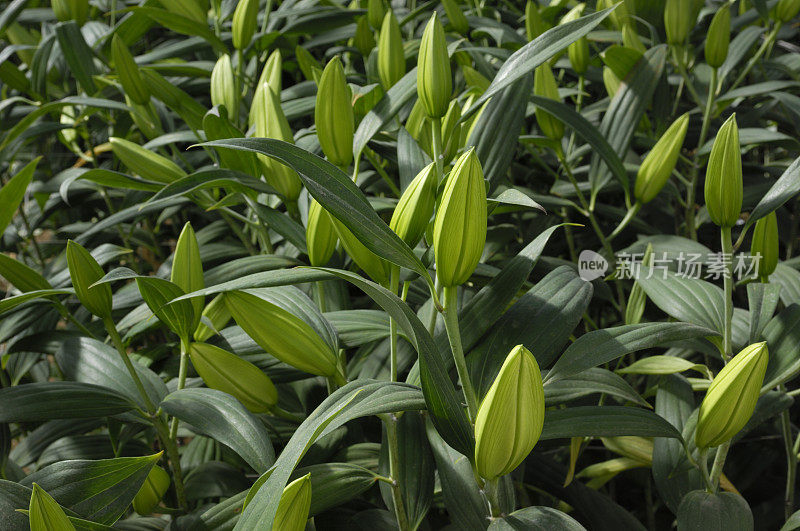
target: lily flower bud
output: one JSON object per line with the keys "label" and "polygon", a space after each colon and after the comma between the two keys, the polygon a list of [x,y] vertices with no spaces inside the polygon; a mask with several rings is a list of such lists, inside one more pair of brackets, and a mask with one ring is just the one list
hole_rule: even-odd
{"label": "lily flower bud", "polygon": [[775,19],[779,22],[784,23],[791,21],[800,11],[800,0],[779,0],[774,10]]}
{"label": "lily flower bud", "polygon": [[768,349],[765,341],[748,346],[735,356],[730,361],[716,376],[709,387],[700,408],[695,437],[697,448],[705,448],[718,446],[730,440],[745,426],[752,415],[758,399],[768,363]]}
{"label": "lily flower bud", "polygon": [[329,344],[306,322],[289,311],[258,295],[255,290],[229,292],[225,294],[226,305],[237,324],[260,346],[268,353],[282,361],[307,373],[324,376],[335,376],[338,371],[338,355]]}
{"label": "lily flower bud", "polygon": [[743,197],[743,183],[739,136],[735,113],[721,127],[715,139],[707,166],[704,192],[707,210],[712,221],[720,227],[732,227],[740,216]]}
{"label": "lily flower bud", "polygon": [[232,18],[232,39],[234,47],[238,50],[243,50],[249,45],[256,31],[259,0],[240,0],[237,5]]}
{"label": "lily flower bud", "polygon": [[[193,334],[195,341],[203,342],[210,338],[223,328],[231,320],[231,315],[224,301],[224,294],[219,294],[206,306],[201,315],[201,321]],[[208,326],[204,323],[202,318],[207,319],[211,326]]]}
{"label": "lily flower bud", "polygon": [[418,173],[402,194],[395,209],[390,222],[390,228],[405,242],[412,247],[416,246],[428,225],[435,205],[436,185],[436,163],[431,163]]}
{"label": "lily flower bud", "polygon": [[643,54],[647,51],[634,27],[632,24],[624,24],[622,30],[623,45],[626,47],[631,48]]}
{"label": "lily flower bud", "polygon": [[80,26],[84,24],[88,18],[89,0],[52,0],[51,5],[57,19],[63,22],[74,20]]}
{"label": "lily flower bud", "polygon": [[294,481],[284,488],[273,524],[272,530],[289,531],[303,531],[306,527],[306,523],[308,519],[311,503],[312,492],[311,485],[310,473]]}
{"label": "lily flower bud", "polygon": [[280,98],[282,87],[282,57],[279,49],[275,49],[269,56],[262,70],[254,92],[251,108],[248,118],[248,124],[252,127],[255,123],[255,119],[258,113],[255,111],[256,101],[263,100],[264,96],[265,85],[269,86]]}
{"label": "lily flower bud", "polygon": [[435,11],[424,31],[420,45],[418,58],[417,85],[418,95],[428,115],[432,118],[441,118],[446,114],[451,97],[452,89],[452,77],[450,63],[444,31]]}
{"label": "lily flower bud", "polygon": [[367,17],[363,16],[358,18],[356,25],[356,32],[352,39],[352,43],[362,56],[366,58],[375,46],[375,41]]}
{"label": "lily flower bud", "polygon": [[212,71],[210,83],[210,91],[212,106],[224,105],[232,122],[236,122],[238,118],[239,106],[239,94],[237,88],[230,55],[226,54],[218,59]]}
{"label": "lily flower bud", "polygon": [[459,122],[462,114],[461,110],[461,106],[457,100],[452,100],[448,108],[448,111],[442,121],[443,156],[445,166],[450,162],[462,146],[461,141],[462,126]]}
{"label": "lily flower bud", "polygon": [[354,114],[351,99],[351,92],[346,80],[341,61],[337,55],[326,66],[320,79],[317,92],[315,112],[315,121],[318,139],[325,155],[330,162],[340,167],[348,167],[353,159]]}
{"label": "lily flower bud", "polygon": [[134,511],[138,514],[143,516],[151,514],[167,491],[171,481],[169,474],[162,468],[155,464],[151,470],[139,491],[135,496],[132,503]]}
{"label": "lily flower bud", "polygon": [[382,23],[378,43],[378,50],[377,61],[379,78],[384,89],[387,90],[403,77],[406,72],[406,64],[403,45],[402,35],[398,21],[392,10],[388,10],[385,15]]}
{"label": "lily flower bud", "polygon": [[[255,126],[256,136],[276,139],[291,143],[294,141],[290,127],[281,107],[279,97],[270,86],[266,84],[256,91],[250,112],[255,114]],[[302,183],[294,170],[283,164],[267,156],[258,154],[258,158],[262,165],[267,182],[290,201],[296,200],[302,188]]]}
{"label": "lily flower bud", "polygon": [[93,314],[101,318],[110,317],[112,309],[112,295],[110,286],[106,283],[91,287],[96,282],[106,274],[91,254],[86,249],[70,239],[67,243],[66,255],[69,272],[76,295],[81,304]]}
{"label": "lily flower bud", "polygon": [[332,216],[329,217],[332,221],[337,235],[345,251],[350,257],[356,265],[360,268],[377,283],[383,285],[389,280],[390,271],[389,264],[383,259],[370,250],[340,221]]}
{"label": "lily flower bud", "polygon": [[306,238],[307,248],[310,264],[313,266],[324,266],[331,258],[335,250],[338,239],[334,225],[328,213],[316,200],[312,199],[309,205],[306,232]]}
{"label": "lily flower bud", "polygon": [[539,11],[537,3],[533,0],[527,0],[525,11],[525,22],[526,34],[528,41],[531,41],[549,29],[549,25],[543,20]]}
{"label": "lily flower bud", "polygon": [[[561,101],[558,91],[558,87],[549,65],[545,63],[536,68],[534,75],[534,93],[538,96],[543,97],[557,101]],[[540,128],[545,135],[555,141],[560,142],[563,137],[564,131],[564,126],[563,122],[548,112],[538,106],[535,111],[536,120]]]}
{"label": "lily flower bud", "polygon": [[665,132],[645,158],[638,170],[634,191],[634,195],[637,201],[644,204],[654,199],[664,186],[668,180],[677,163],[678,158],[688,127],[689,116],[686,112],[676,120]]}
{"label": "lily flower bud", "polygon": [[730,39],[731,23],[730,4],[726,3],[716,12],[711,22],[709,27],[705,44],[705,55],[706,61],[712,68],[719,68],[724,62],[727,57]]}
{"label": "lily flower bud", "polygon": [[544,391],[539,367],[533,355],[521,344],[512,349],[479,407],[475,423],[475,464],[479,475],[488,480],[493,480],[511,472],[523,462],[538,441],[542,431],[544,420]]}
{"label": "lily flower bud", "polygon": [[384,18],[385,11],[384,7],[383,0],[368,0],[367,5],[367,19],[370,26],[377,30],[381,25]]}
{"label": "lily flower bud", "polygon": [[435,220],[433,235],[437,277],[443,287],[457,286],[467,281],[475,269],[483,253],[487,230],[487,212],[486,191],[483,172],[478,158],[473,147],[457,159],[447,179]]}
{"label": "lily flower bud", "polygon": [[756,222],[752,239],[751,250],[751,255],[755,256],[760,253],[760,260],[757,273],[762,280],[762,282],[766,282],[768,278],[775,270],[778,264],[779,246],[777,219],[775,212],[772,212]]}
{"label": "lily flower bud", "polygon": [[269,377],[255,365],[228,351],[210,344],[202,343],[191,343],[189,350],[190,358],[195,369],[208,387],[225,392],[238,400],[249,410],[255,413],[264,413],[277,403],[278,397],[277,390]]}
{"label": "lily flower bud", "polygon": [[691,0],[666,0],[664,11],[664,22],[668,44],[673,45],[679,45],[683,44],[692,28],[692,22],[691,18],[693,12]]}
{"label": "lily flower bud", "polygon": [[[205,288],[202,263],[196,236],[191,224],[187,222],[181,232],[174,251],[172,264],[170,281],[178,286],[186,293],[190,293]],[[204,297],[200,296],[189,299],[194,310],[195,320],[192,330],[196,330],[204,308]]]}
{"label": "lily flower bud", "polygon": [[126,95],[134,102],[141,105],[147,104],[150,100],[150,92],[139,72],[139,67],[135,62],[133,57],[127,47],[116,32],[112,39],[111,48],[112,58],[121,84]]}

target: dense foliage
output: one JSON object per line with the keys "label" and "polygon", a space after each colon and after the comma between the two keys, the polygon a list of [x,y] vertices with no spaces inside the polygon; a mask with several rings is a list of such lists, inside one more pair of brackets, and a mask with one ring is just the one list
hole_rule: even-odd
{"label": "dense foliage", "polygon": [[800,203],[800,0],[558,0],[548,1],[419,0],[12,0],[0,11],[0,360],[0,529],[584,529],[800,529],[796,492],[800,424],[794,401],[800,369]]}

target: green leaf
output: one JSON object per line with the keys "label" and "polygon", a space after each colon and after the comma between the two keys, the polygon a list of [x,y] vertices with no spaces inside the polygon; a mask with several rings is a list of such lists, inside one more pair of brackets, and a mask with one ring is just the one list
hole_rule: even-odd
{"label": "green leaf", "polygon": [[605,394],[646,407],[651,407],[624,379],[610,371],[599,368],[592,368],[584,371],[579,374],[550,383],[544,388],[546,405],[557,405],[589,395],[599,393]]}
{"label": "green leaf", "polygon": [[343,505],[356,498],[374,485],[377,481],[377,474],[372,471],[357,464],[332,462],[333,463],[321,463],[297,469],[292,476],[292,480],[310,473],[312,498],[309,516],[313,516]]}
{"label": "green leaf", "polygon": [[664,375],[677,373],[691,370],[710,375],[708,369],[705,365],[693,363],[685,359],[674,356],[657,355],[643,358],[636,361],[630,365],[616,371],[621,374],[635,374]]}
{"label": "green leaf", "polygon": [[93,384],[74,382],[47,382],[45,383],[34,383],[0,389],[0,403],[4,404],[0,412],[0,422],[31,422],[58,419],[73,419],[103,417],[125,413],[136,406],[125,396],[112,389]]}
{"label": "green leaf", "polygon": [[543,431],[540,440],[577,437],[608,437],[625,436],[662,437],[682,439],[680,432],[662,417],[650,411],[631,407],[609,406],[583,406],[546,411]]}
{"label": "green leaf", "polygon": [[36,483],[49,492],[60,505],[72,511],[81,517],[102,524],[111,525],[125,513],[153,467],[160,457],[161,453],[142,457],[127,457],[94,461],[84,460],[71,460],[59,462],[41,469],[24,478],[21,482],[25,487]]}
{"label": "green leaf", "polygon": [[369,111],[359,124],[355,132],[353,142],[353,153],[358,157],[374,135],[387,123],[416,95],[417,71],[416,67],[407,73],[385,93],[383,97],[373,109]]}
{"label": "green leaf", "polygon": [[[204,288],[203,266],[196,236],[191,224],[186,222],[177,242],[173,256],[170,280],[184,292],[191,292]],[[204,297],[189,299],[192,308],[194,318],[190,328],[192,332],[197,329],[204,306]]]}
{"label": "green leaf", "polygon": [[98,90],[92,77],[98,74],[94,63],[94,53],[85,40],[78,25],[74,20],[56,25],[55,31],[61,51],[68,65],[71,73],[85,92],[90,96]]}
{"label": "green leaf", "polygon": [[708,282],[699,279],[677,275],[667,271],[662,272],[649,270],[643,267],[638,281],[652,302],[668,315],[674,318],[719,332],[723,331],[723,294],[722,289]]}
{"label": "green leaf", "polygon": [[548,507],[541,507],[531,506],[516,511],[508,515],[493,520],[489,527],[489,531],[520,531],[534,529],[543,529],[563,531],[585,531],[584,527],[574,519],[566,514],[554,508]]}
{"label": "green leaf", "polygon": [[191,425],[199,433],[209,436],[231,448],[261,475],[273,464],[275,458],[269,435],[261,421],[231,396],[223,392],[212,389],[199,388],[177,390],[164,398],[160,405],[167,413]]}
{"label": "green leaf", "polygon": [[49,531],[53,530],[74,531],[74,527],[60,505],[46,492],[37,484],[37,483],[33,483],[28,515],[29,517],[31,531]]}
{"label": "green leaf", "polygon": [[260,153],[276,159],[297,171],[301,179],[313,197],[332,215],[341,221],[370,251],[395,264],[413,270],[432,284],[427,270],[413,252],[389,227],[375,212],[364,195],[343,171],[323,159],[296,146],[279,140],[260,138],[247,138],[207,142],[201,145],[219,146]]}
{"label": "green leaf", "polygon": [[36,168],[42,157],[37,157],[5,183],[0,190],[0,234],[2,234],[11,221],[23,198],[26,190],[32,180]]}
{"label": "green leaf", "polygon": [[482,106],[484,102],[494,95],[529,73],[572,43],[585,36],[608,16],[614,8],[610,8],[552,28],[518,50],[507,59],[495,76],[489,87],[462,117],[463,121]]}
{"label": "green leaf", "polygon": [[797,354],[797,349],[800,344],[800,304],[794,303],[786,308],[768,322],[763,331],[763,336],[767,343],[769,351],[768,364],[762,389],[767,390],[792,380],[800,373],[800,358]]}
{"label": "green leaf", "polygon": [[629,353],[656,347],[666,343],[700,337],[717,335],[714,331],[703,327],[681,322],[648,323],[620,326],[593,331],[583,335],[570,345],[542,381],[547,384],[579,373],[587,369],[612,361]]}
{"label": "green leaf", "polygon": [[251,497],[234,529],[243,530],[270,529],[277,511],[280,496],[293,471],[310,446],[317,440],[353,419],[390,412],[425,409],[425,402],[419,389],[406,384],[368,380],[360,380],[347,384],[333,393],[317,407],[307,419],[297,428],[263,483],[254,487],[257,491]]}
{"label": "green leaf", "polygon": [[69,271],[75,293],[81,303],[92,313],[104,319],[110,318],[112,309],[112,295],[110,287],[106,285],[94,286],[95,282],[104,276],[104,272],[96,260],[84,247],[72,240],[68,240],[66,254]]}
{"label": "green leaf", "polygon": [[681,502],[677,514],[677,524],[679,529],[715,529],[731,531],[748,531],[754,529],[753,515],[747,502],[738,494],[728,492],[710,493],[703,490],[695,490],[685,495]]}
{"label": "green leaf", "polygon": [[198,22],[192,19],[170,11],[149,7],[136,7],[132,12],[143,14],[157,23],[177,33],[190,36],[197,36],[201,37],[206,41],[220,54],[226,54],[228,50],[224,43],[205,25]]}
{"label": "green leaf", "polygon": [[772,317],[777,307],[779,301],[780,285],[768,283],[749,283],[747,286],[748,304],[750,320],[749,335],[749,344],[755,343],[761,340],[764,328]]}
{"label": "green leaf", "polygon": [[26,302],[42,298],[46,298],[48,299],[56,295],[69,294],[74,293],[73,289],[66,288],[64,289],[50,289],[30,291],[19,295],[13,296],[0,300],[0,315],[15,308],[20,305]]}
{"label": "green leaf", "polygon": [[136,281],[142,297],[152,312],[166,325],[183,340],[187,341],[195,328],[195,323],[200,320],[195,315],[194,303],[195,299],[183,299],[172,304],[173,300],[186,294],[179,286],[167,280],[155,277],[136,276]]}
{"label": "green leaf", "polygon": [[282,236],[293,245],[302,253],[307,253],[305,230],[302,225],[295,221],[290,217],[281,213],[273,208],[259,203],[249,198],[245,198],[247,204],[255,213],[262,223]]}
{"label": "green leaf", "polygon": [[185,196],[203,190],[211,188],[224,188],[229,192],[239,192],[245,194],[253,192],[259,192],[271,194],[277,193],[273,188],[261,180],[231,169],[205,169],[190,174],[159,188],[157,193],[143,203],[143,205],[160,200],[180,196]]}
{"label": "green leaf", "polygon": [[[648,50],[624,80],[603,117],[599,130],[608,143],[622,159],[626,155],[635,132],[645,111],[650,104],[653,94],[660,79],[666,63],[667,47],[663,44]],[[610,171],[606,168],[601,168],[602,157],[596,152],[592,157],[589,173],[589,180],[591,184],[591,204],[594,205],[597,194],[610,181]],[[627,173],[621,183],[626,192],[628,190]]]}
{"label": "green leaf", "polygon": [[28,518],[18,510],[29,506],[31,495],[31,489],[14,482],[3,479],[0,479],[0,529],[7,531],[30,531],[30,526]]}
{"label": "green leaf", "polygon": [[764,217],[774,211],[793,197],[800,193],[800,156],[789,165],[789,166],[769,190],[761,199],[752,211],[745,224],[745,231],[758,220]]}

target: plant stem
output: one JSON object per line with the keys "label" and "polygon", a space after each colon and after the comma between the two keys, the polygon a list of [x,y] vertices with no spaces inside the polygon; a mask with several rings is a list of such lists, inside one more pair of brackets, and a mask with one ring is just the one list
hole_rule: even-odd
{"label": "plant stem", "polygon": [[608,237],[609,242],[615,238],[635,217],[641,208],[641,203],[637,201],[628,211],[623,219],[620,223],[615,229]]}
{"label": "plant stem", "polygon": [[726,270],[723,277],[724,289],[724,314],[723,359],[727,363],[732,353],[732,346],[731,342],[732,332],[733,301],[732,300],[733,291],[732,264],[732,254],[731,227],[721,227],[721,243],[723,258],[726,264]]}
{"label": "plant stem", "polygon": [[501,511],[498,499],[500,478],[496,478],[492,480],[486,480],[484,487],[484,491],[489,505],[491,517],[496,518],[501,516]]}
{"label": "plant stem", "polygon": [[711,484],[713,489],[716,490],[719,480],[730,446],[730,441],[727,441],[718,447],[710,475]]}
{"label": "plant stem", "polygon": [[444,315],[445,325],[453,356],[462,387],[463,393],[465,397],[470,421],[474,423],[477,413],[478,406],[475,392],[469,376],[461,341],[458,319],[457,298],[457,286],[452,286],[448,287],[444,287]]}
{"label": "plant stem", "polygon": [[[181,339],[180,344],[180,360],[178,380],[178,384],[177,389],[180,390],[185,387],[188,361],[187,346],[188,341]],[[170,440],[176,440],[179,421],[177,417],[173,417],[171,422],[170,433]]]}
{"label": "plant stem", "polygon": [[704,110],[701,132],[698,141],[697,148],[694,152],[686,199],[686,217],[687,231],[691,239],[696,240],[697,238],[695,223],[695,208],[696,190],[699,168],[699,152],[706,140],[710,123],[710,119],[717,90],[718,80],[717,81],[718,70],[713,68]]}
{"label": "plant stem", "polygon": [[139,393],[142,398],[149,414],[154,414],[156,409],[145,389],[122,342],[121,338],[111,317],[105,317],[103,321],[107,331],[125,366],[128,372],[135,384]]}
{"label": "plant stem", "polygon": [[787,463],[786,481],[784,501],[784,509],[785,519],[788,519],[794,511],[795,488],[797,464],[797,456],[793,445],[791,423],[789,410],[785,409],[781,414],[781,429],[786,453]]}
{"label": "plant stem", "polygon": [[394,195],[399,198],[401,196],[401,192],[397,186],[389,176],[379,161],[376,153],[368,147],[364,147],[364,153],[377,172],[389,187]]}
{"label": "plant stem", "polygon": [[706,485],[706,491],[713,494],[715,490],[711,481],[708,467],[707,452],[707,448],[701,451],[699,462],[700,471],[704,481]]}
{"label": "plant stem", "polygon": [[395,511],[396,518],[399,530],[404,531],[410,528],[401,489],[398,480],[398,474],[400,469],[397,427],[398,418],[392,413],[388,415],[384,416],[388,446],[389,462],[390,470],[392,499]]}
{"label": "plant stem", "polygon": [[694,100],[698,107],[702,107],[702,101],[693,85],[683,62],[683,58],[680,53],[681,53],[676,46],[670,46],[675,64],[678,69],[680,74],[684,80],[684,83],[691,96]]}
{"label": "plant stem", "polygon": [[745,78],[761,57],[767,50],[772,48],[772,45],[782,25],[782,22],[777,22],[755,54],[750,60],[731,86],[729,90],[733,90],[739,86],[743,82]]}
{"label": "plant stem", "polygon": [[432,137],[432,150],[434,162],[436,163],[437,177],[437,183],[441,183],[444,177],[443,172],[443,164],[444,164],[442,152],[443,148],[442,135],[442,124],[440,118],[430,118],[431,125]]}
{"label": "plant stem", "polygon": [[[397,363],[398,334],[396,321],[391,316],[389,322],[390,344],[390,381],[397,381],[398,374]],[[392,264],[390,276],[390,291],[396,295],[399,287],[399,266],[393,265]]]}

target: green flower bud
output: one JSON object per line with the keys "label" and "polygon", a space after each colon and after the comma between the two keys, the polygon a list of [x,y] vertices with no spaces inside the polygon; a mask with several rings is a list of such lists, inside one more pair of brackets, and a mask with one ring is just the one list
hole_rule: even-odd
{"label": "green flower bud", "polygon": [[428,225],[434,209],[437,183],[435,163],[431,163],[418,173],[402,194],[394,211],[390,223],[390,228],[405,242],[412,247],[416,246]]}
{"label": "green flower bud", "polygon": [[613,71],[609,66],[605,66],[602,73],[603,77],[604,86],[610,99],[613,98],[621,85],[621,81],[617,75]]}
{"label": "green flower bud", "polygon": [[138,514],[143,516],[151,514],[166,493],[171,482],[169,474],[162,468],[155,464],[151,470],[142,486],[134,498],[132,503],[134,511]]}
{"label": "green flower bud", "polygon": [[746,347],[729,362],[716,376],[709,387],[700,407],[695,436],[695,441],[698,448],[705,448],[718,446],[730,440],[744,427],[752,415],[759,397],[768,362],[768,350],[766,342],[760,342]]}
{"label": "green flower bud", "polygon": [[[640,283],[635,281],[630,293],[628,301],[625,307],[625,324],[639,324],[643,315],[647,299],[647,295]],[[653,263],[653,248],[652,243],[648,243],[642,261],[643,266],[651,267]]]}
{"label": "green flower bud", "polygon": [[800,11],[800,0],[779,0],[774,10],[774,16],[777,21],[784,23],[791,21]]}
{"label": "green flower bud", "polygon": [[377,283],[383,285],[389,280],[390,268],[388,263],[370,250],[343,224],[337,219],[330,215],[330,217],[337,235],[345,251],[353,261],[360,268]]}
{"label": "green flower bud", "polygon": [[469,23],[465,16],[461,6],[459,6],[455,0],[442,0],[442,4],[451,27],[456,32],[463,35],[466,35],[469,29]]}
{"label": "green flower bud", "polygon": [[652,439],[635,436],[618,436],[616,437],[601,438],[602,443],[607,449],[625,457],[635,460],[648,465],[652,462],[654,445]]}
{"label": "green flower bud", "polygon": [[315,58],[304,48],[299,45],[295,47],[295,55],[299,66],[306,80],[313,81],[317,83],[320,76],[321,76],[322,70]]}
{"label": "green flower bud", "polygon": [[110,136],[109,140],[113,152],[130,171],[148,180],[164,183],[169,183],[185,177],[186,173],[176,164],[170,160],[128,140]]}
{"label": "green flower bud", "polygon": [[318,138],[323,151],[330,162],[340,167],[348,167],[353,159],[354,115],[351,100],[351,93],[346,81],[344,70],[338,56],[332,59],[326,66],[320,79],[316,98],[315,117]]}
{"label": "green flower bud", "polygon": [[93,314],[101,318],[110,317],[112,309],[112,295],[110,286],[106,283],[91,287],[96,282],[106,274],[94,258],[86,249],[71,239],[67,243],[66,255],[69,272],[76,295],[81,304]]}
{"label": "green flower bud", "polygon": [[249,45],[256,31],[259,0],[240,0],[237,5],[233,15],[232,24],[232,38],[234,47],[238,50],[243,50]]}
{"label": "green flower bud", "polygon": [[230,394],[249,410],[255,413],[264,413],[277,403],[278,396],[277,391],[269,377],[255,365],[224,349],[206,343],[191,343],[189,353],[193,366],[208,387]]}
{"label": "green flower bud", "polygon": [[632,24],[624,24],[622,30],[623,45],[627,47],[635,50],[642,54],[645,53],[646,49],[639,36]]}
{"label": "green flower bud", "polygon": [[32,483],[32,491],[28,508],[29,526],[18,526],[24,529],[29,528],[33,531],[48,531],[52,530],[63,531],[75,531],[75,528],[58,502],[49,494],[36,483]]}
{"label": "green flower bud", "polygon": [[210,83],[210,90],[212,106],[224,105],[232,122],[236,122],[238,118],[239,108],[239,95],[230,56],[227,53],[218,59],[212,71]]}
{"label": "green flower bud", "polygon": [[377,62],[379,78],[384,89],[388,90],[392,86],[404,76],[406,72],[406,65],[401,30],[398,22],[392,10],[388,10],[384,17],[379,36]]}
{"label": "green flower bud", "polygon": [[418,96],[422,101],[427,114],[432,118],[441,118],[446,114],[451,97],[452,89],[452,77],[446,41],[444,31],[438,19],[438,15],[435,11],[424,31],[420,45],[418,57],[417,84]]}
{"label": "green flower bud", "polygon": [[761,258],[759,264],[757,273],[765,283],[768,278],[775,270],[778,264],[779,252],[779,240],[776,214],[774,211],[756,222],[752,239],[751,250],[752,255],[760,254]]}
{"label": "green flower bud", "polygon": [[706,172],[705,191],[706,208],[712,221],[720,227],[732,227],[740,216],[743,197],[743,183],[739,137],[735,113],[722,125],[716,136],[709,159]]}
{"label": "green flower bud", "polygon": [[[205,288],[202,263],[197,240],[191,224],[187,221],[179,237],[173,256],[170,281],[179,287],[187,294]],[[190,298],[192,307],[194,311],[195,320],[192,330],[197,329],[204,307],[204,296]]]}
{"label": "green flower bud", "polygon": [[[584,74],[588,68],[590,59],[590,51],[587,37],[582,37],[569,45],[567,49],[569,59],[574,71],[580,75]],[[581,16],[585,7],[585,3],[580,3],[572,9],[562,18],[560,23],[562,24],[576,20]]]}
{"label": "green flower bud", "polygon": [[306,523],[308,519],[311,505],[311,500],[312,494],[310,473],[290,483],[283,491],[273,523],[272,529],[282,531],[303,531],[306,527]]}
{"label": "green flower bud", "polygon": [[693,25],[691,20],[692,10],[691,0],[666,0],[664,11],[664,22],[668,44],[673,45],[681,45],[686,39]]}
{"label": "green flower bud", "polygon": [[541,435],[544,419],[544,393],[540,371],[534,356],[522,345],[518,345],[510,351],[499,372],[479,407],[475,422],[475,465],[480,476],[488,480],[492,480],[510,473],[522,463],[532,450]]}
{"label": "green flower bud", "polygon": [[731,23],[730,4],[726,3],[716,12],[709,27],[705,44],[705,58],[707,63],[714,68],[719,68],[724,62],[727,57],[730,39]]}
{"label": "green flower bud", "polygon": [[[561,101],[558,91],[558,87],[550,67],[547,63],[543,63],[534,71],[534,93],[538,96],[548,98],[557,101]],[[563,122],[548,112],[541,108],[537,107],[535,111],[536,120],[540,128],[545,135],[555,141],[561,142],[564,132],[564,126]]]}
{"label": "green flower bud", "polygon": [[310,264],[313,266],[323,266],[328,263],[335,250],[338,239],[334,225],[328,213],[316,200],[312,199],[309,205],[306,232],[306,238],[307,248]]}
{"label": "green flower bud", "polygon": [[[274,91],[268,84],[262,84],[255,93],[250,113],[255,116],[255,131],[257,137],[271,138],[293,143],[293,135],[282,109],[278,95]],[[296,200],[302,188],[302,184],[296,172],[289,167],[265,155],[257,154],[258,158],[261,163],[267,183],[269,184],[290,201]]]}
{"label": "green flower bud", "polygon": [[88,17],[89,4],[88,0],[52,0],[51,5],[56,17],[60,21],[65,22],[73,20],[79,25],[83,25],[86,21]]}
{"label": "green flower bud", "polygon": [[487,214],[486,191],[482,167],[473,147],[457,159],[447,179],[435,219],[433,236],[437,277],[443,287],[457,286],[467,281],[478,264],[484,249],[487,230]]}
{"label": "green flower bud", "polygon": [[133,57],[127,47],[116,32],[112,38],[111,49],[113,62],[121,84],[126,95],[133,101],[141,105],[147,104],[150,100],[150,92],[139,72],[139,68],[135,62]]}
{"label": "green flower bud", "polygon": [[432,143],[432,134],[429,120],[423,104],[421,100],[417,99],[411,110],[408,118],[406,121],[405,126],[410,135],[416,140],[419,145],[428,155],[432,157],[431,147]]}
{"label": "green flower bud", "polygon": [[257,98],[263,98],[263,94],[258,94],[264,90],[264,85],[267,85],[280,97],[282,89],[282,58],[280,50],[276,49],[269,56],[263,68],[257,84],[251,105],[251,111],[248,118],[248,122],[250,126],[254,126],[257,113],[253,109]]}
{"label": "green flower bud", "polygon": [[308,323],[281,307],[250,291],[234,291],[225,294],[226,305],[237,324],[260,346],[268,353],[282,361],[307,373],[324,376],[333,376],[338,374],[338,361],[336,352],[319,335]]}
{"label": "green flower bud", "polygon": [[531,41],[549,29],[549,25],[543,20],[539,11],[538,6],[535,0],[527,0],[525,11],[525,21],[526,35],[528,40]]}
{"label": "green flower bud", "polygon": [[356,31],[354,36],[352,39],[352,45],[359,50],[359,53],[366,58],[375,46],[375,42],[372,31],[366,17],[363,16],[358,18],[356,25]]}
{"label": "green flower bud", "polygon": [[[201,321],[193,334],[195,341],[201,342],[205,341],[217,333],[217,331],[222,330],[231,319],[231,315],[224,301],[224,294],[219,294],[206,306],[201,315]],[[202,317],[210,321],[211,327],[204,324]]]}
{"label": "green flower bud", "polygon": [[644,204],[654,199],[667,182],[676,165],[688,127],[689,116],[686,112],[676,120],[665,132],[645,158],[638,170],[634,191],[634,195],[637,201]]}
{"label": "green flower bud", "polygon": [[612,26],[622,31],[628,23],[630,14],[627,5],[628,2],[621,2],[618,0],[598,0],[596,7],[596,11],[604,10],[616,5],[616,8],[609,14],[608,19]]}
{"label": "green flower bud", "polygon": [[368,0],[367,7],[367,18],[369,25],[376,30],[380,28],[385,14],[385,10],[383,0]]}

